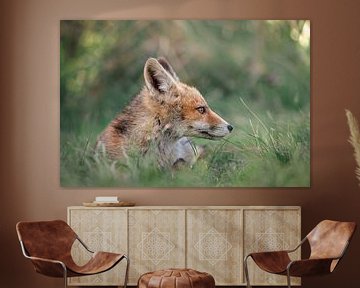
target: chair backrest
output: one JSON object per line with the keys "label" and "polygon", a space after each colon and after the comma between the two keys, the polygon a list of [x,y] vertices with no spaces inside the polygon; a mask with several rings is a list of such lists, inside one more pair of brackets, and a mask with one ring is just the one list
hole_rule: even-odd
{"label": "chair backrest", "polygon": [[[310,258],[336,258],[342,256],[346,249],[348,244],[351,239],[354,232],[356,228],[356,223],[352,222],[341,222],[328,220],[324,220],[317,225],[307,236],[310,245],[311,251]],[[335,265],[332,269],[336,267],[337,261]]]}
{"label": "chair backrest", "polygon": [[71,248],[77,236],[67,223],[61,220],[55,220],[53,221],[27,222],[21,222],[17,223],[16,228],[19,240],[22,241],[27,252],[31,256],[43,258],[60,260],[69,257],[71,250]]}

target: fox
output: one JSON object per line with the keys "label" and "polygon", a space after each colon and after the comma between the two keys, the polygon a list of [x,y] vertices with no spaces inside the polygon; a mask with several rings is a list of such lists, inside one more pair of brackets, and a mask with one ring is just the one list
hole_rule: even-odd
{"label": "fox", "polygon": [[233,131],[233,127],[210,108],[203,96],[196,88],[181,82],[170,63],[163,57],[157,58],[148,58],[144,66],[143,73],[145,84],[139,94],[133,98],[129,104],[107,126],[98,137],[96,144],[96,150],[105,153],[108,158],[115,160],[128,157],[129,150],[136,148],[143,156],[151,150],[155,153],[155,158],[161,167],[176,167],[180,164],[192,166],[204,152],[204,148],[195,146],[190,139],[195,137],[213,140],[221,139]]}

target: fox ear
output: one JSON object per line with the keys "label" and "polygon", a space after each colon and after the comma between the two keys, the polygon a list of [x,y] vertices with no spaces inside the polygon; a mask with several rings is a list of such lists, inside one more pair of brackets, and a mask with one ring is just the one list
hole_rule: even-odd
{"label": "fox ear", "polygon": [[160,57],[157,59],[158,61],[165,70],[173,77],[176,82],[179,82],[179,79],[175,72],[173,68],[167,60],[163,57]]}
{"label": "fox ear", "polygon": [[154,92],[156,91],[161,93],[165,93],[168,92],[173,85],[177,85],[174,79],[163,67],[157,60],[153,58],[149,58],[146,62],[145,64],[144,71],[144,76],[146,85],[149,90]]}

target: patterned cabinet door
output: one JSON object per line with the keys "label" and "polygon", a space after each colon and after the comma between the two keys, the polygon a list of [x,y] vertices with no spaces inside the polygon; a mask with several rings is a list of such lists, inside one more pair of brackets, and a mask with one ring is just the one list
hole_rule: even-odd
{"label": "patterned cabinet door", "polygon": [[[251,210],[244,210],[244,245],[245,255],[252,252],[283,250],[295,248],[301,242],[300,219],[300,209],[265,209]],[[250,283],[253,285],[286,285],[286,276],[281,276],[267,273],[258,268],[252,259],[248,259]],[[300,259],[301,255],[300,249],[296,252],[292,253],[291,258],[296,259]],[[300,285],[301,283],[299,278],[292,278],[291,280],[293,285]]]}
{"label": "patterned cabinet door", "polygon": [[147,209],[135,209],[129,211],[129,254],[131,261],[129,280],[130,284],[136,285],[140,275],[146,272],[168,268],[185,268],[185,210]]}
{"label": "patterned cabinet door", "polygon": [[[107,209],[102,208],[98,209],[69,209],[68,218],[69,224],[89,248],[94,251],[102,251],[120,253],[127,253],[127,215],[125,209]],[[69,278],[69,285],[94,285],[98,286],[109,285],[122,285],[124,280],[126,261],[122,261],[116,266],[107,272],[91,276]],[[71,252],[76,263],[83,264],[87,262],[89,258],[89,253],[76,241]]]}
{"label": "patterned cabinet door", "polygon": [[187,210],[187,267],[200,271],[208,272],[214,276],[217,285],[238,285],[242,283],[242,262],[243,257],[242,248],[242,241],[243,237],[242,226],[242,210],[222,210],[218,209],[214,210],[205,209],[203,210]]}

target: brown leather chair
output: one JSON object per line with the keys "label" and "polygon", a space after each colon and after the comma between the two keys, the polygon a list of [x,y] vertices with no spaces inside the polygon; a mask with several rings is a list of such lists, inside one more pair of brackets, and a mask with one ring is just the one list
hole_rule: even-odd
{"label": "brown leather chair", "polygon": [[[106,252],[93,252],[85,245],[67,223],[61,220],[53,221],[29,222],[21,222],[17,223],[16,228],[22,251],[25,257],[30,259],[36,271],[46,276],[64,278],[64,284],[67,288],[67,277],[71,277],[86,276],[101,273],[111,269],[123,259],[127,261],[126,271],[124,284],[124,288],[126,288],[128,276],[129,259],[126,255]],[[71,255],[71,249],[73,244],[77,239],[84,247],[88,251],[92,254],[91,258],[84,266],[78,266],[74,261]]]}
{"label": "brown leather chair", "polygon": [[[317,225],[301,242],[297,247],[291,250],[281,251],[275,251],[251,253],[244,258],[244,269],[247,287],[251,287],[248,273],[247,260],[250,256],[258,266],[263,270],[270,273],[282,275],[287,275],[288,288],[291,288],[290,276],[298,277],[320,275],[328,274],[334,271],[335,268],[343,256],[348,246],[356,227],[356,223],[352,222],[341,222],[328,220],[324,220]],[[310,257],[306,259],[292,261],[288,253],[294,252],[307,241],[309,243],[311,251]]]}

